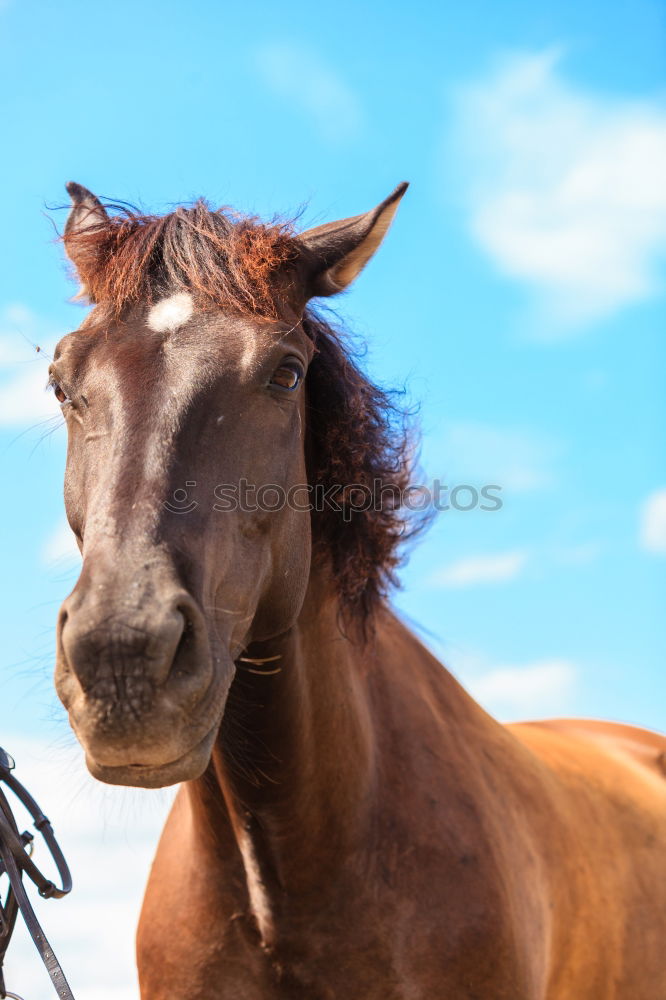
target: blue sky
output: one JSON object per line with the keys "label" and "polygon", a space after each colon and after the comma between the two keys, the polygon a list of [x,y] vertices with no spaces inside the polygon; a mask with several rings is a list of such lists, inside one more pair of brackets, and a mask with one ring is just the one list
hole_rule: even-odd
{"label": "blue sky", "polygon": [[[32,352],[27,339],[47,346],[83,318],[52,230],[65,214],[44,209],[65,204],[64,182],[72,178],[105,195],[160,210],[198,195],[259,214],[304,212],[304,225],[357,213],[375,205],[403,178],[412,182],[388,240],[356,285],[337,305],[350,328],[368,343],[367,368],[385,385],[405,385],[421,409],[424,474],[447,483],[502,484],[502,511],[444,512],[410,559],[396,603],[484,704],[503,718],[556,714],[595,715],[666,729],[664,574],[666,542],[664,253],[666,249],[666,146],[664,5],[642,0],[602,2],[337,3],[334,9],[307,4],[115,3],[113,12],[74,0],[0,3],[0,85],[5,151],[2,161],[5,258],[0,299],[0,448],[2,467],[3,743],[28,741],[38,784],[40,747],[60,747],[68,769],[79,766],[50,682],[56,609],[77,576],[63,527],[61,491],[64,449],[62,428],[42,439],[41,419],[58,410],[43,392],[47,362]],[[88,997],[125,997],[108,983],[91,990],[83,972]],[[119,906],[137,905],[129,887]]]}

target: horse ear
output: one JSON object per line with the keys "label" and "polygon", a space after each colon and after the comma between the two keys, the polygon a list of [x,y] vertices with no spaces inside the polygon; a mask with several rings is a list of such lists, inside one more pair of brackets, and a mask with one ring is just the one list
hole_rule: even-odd
{"label": "horse ear", "polygon": [[305,266],[308,297],[332,295],[342,291],[351,284],[379,247],[386,234],[408,185],[404,181],[379,206],[364,214],[330,223],[306,231],[297,238],[304,248],[303,259]]}
{"label": "horse ear", "polygon": [[66,252],[79,273],[81,280],[90,262],[91,247],[86,247],[85,239],[80,241],[75,238],[80,235],[84,236],[87,231],[106,224],[109,218],[99,199],[86,188],[76,182],[70,182],[65,185],[72,202],[72,206],[65,225],[64,234],[64,241]]}

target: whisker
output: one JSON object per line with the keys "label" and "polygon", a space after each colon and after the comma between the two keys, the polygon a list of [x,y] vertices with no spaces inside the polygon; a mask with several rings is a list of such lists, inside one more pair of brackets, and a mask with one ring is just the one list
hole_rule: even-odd
{"label": "whisker", "polygon": [[7,445],[5,451],[12,447],[26,435],[31,433],[40,428],[45,428],[36,444],[39,444],[55,430],[64,423],[60,414],[57,413],[52,416],[47,417],[30,425],[11,439]]}
{"label": "whisker", "polygon": [[[219,612],[235,616],[240,616],[243,614],[241,610],[228,609],[226,608],[215,606],[205,606],[205,610],[208,611]],[[248,614],[240,619],[242,621],[251,619],[253,616],[253,614]]]}
{"label": "whisker", "polygon": [[256,665],[260,665],[264,663],[272,662],[278,660],[282,658],[282,654],[276,654],[276,655],[264,658],[258,658],[246,657],[242,656],[237,658],[244,662],[248,662],[253,663]]}
{"label": "whisker", "polygon": [[34,341],[14,324],[12,324],[15,333],[28,343],[33,349],[36,355],[39,355],[50,361],[53,360],[51,356],[47,351]]}

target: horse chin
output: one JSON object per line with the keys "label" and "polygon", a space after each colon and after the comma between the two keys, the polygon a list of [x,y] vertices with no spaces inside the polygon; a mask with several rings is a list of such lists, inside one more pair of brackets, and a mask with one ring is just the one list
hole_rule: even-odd
{"label": "horse chin", "polygon": [[198,778],[205,772],[210,760],[218,729],[217,724],[198,744],[176,759],[162,764],[143,764],[139,762],[119,765],[107,765],[97,762],[90,753],[86,753],[86,764],[91,775],[99,781],[109,784],[154,789],[176,784]]}

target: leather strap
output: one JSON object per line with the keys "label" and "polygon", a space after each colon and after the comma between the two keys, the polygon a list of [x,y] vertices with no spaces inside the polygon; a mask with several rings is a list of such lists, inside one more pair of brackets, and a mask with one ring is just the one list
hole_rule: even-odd
{"label": "leather strap", "polygon": [[57,867],[61,881],[60,889],[39,870],[26,850],[33,839],[30,833],[20,834],[8,801],[0,787],[0,875],[6,873],[10,884],[5,902],[0,901],[0,999],[11,996],[6,990],[2,970],[5,955],[10,942],[18,914],[20,912],[52,981],[60,1000],[75,1000],[63,971],[38,921],[23,884],[24,873],[36,885],[42,898],[61,898],[71,891],[72,883],[68,866],[56,840],[50,823],[32,797],[11,773],[15,763],[0,747],[0,781],[6,784],[30,812],[35,826],[43,837]]}

